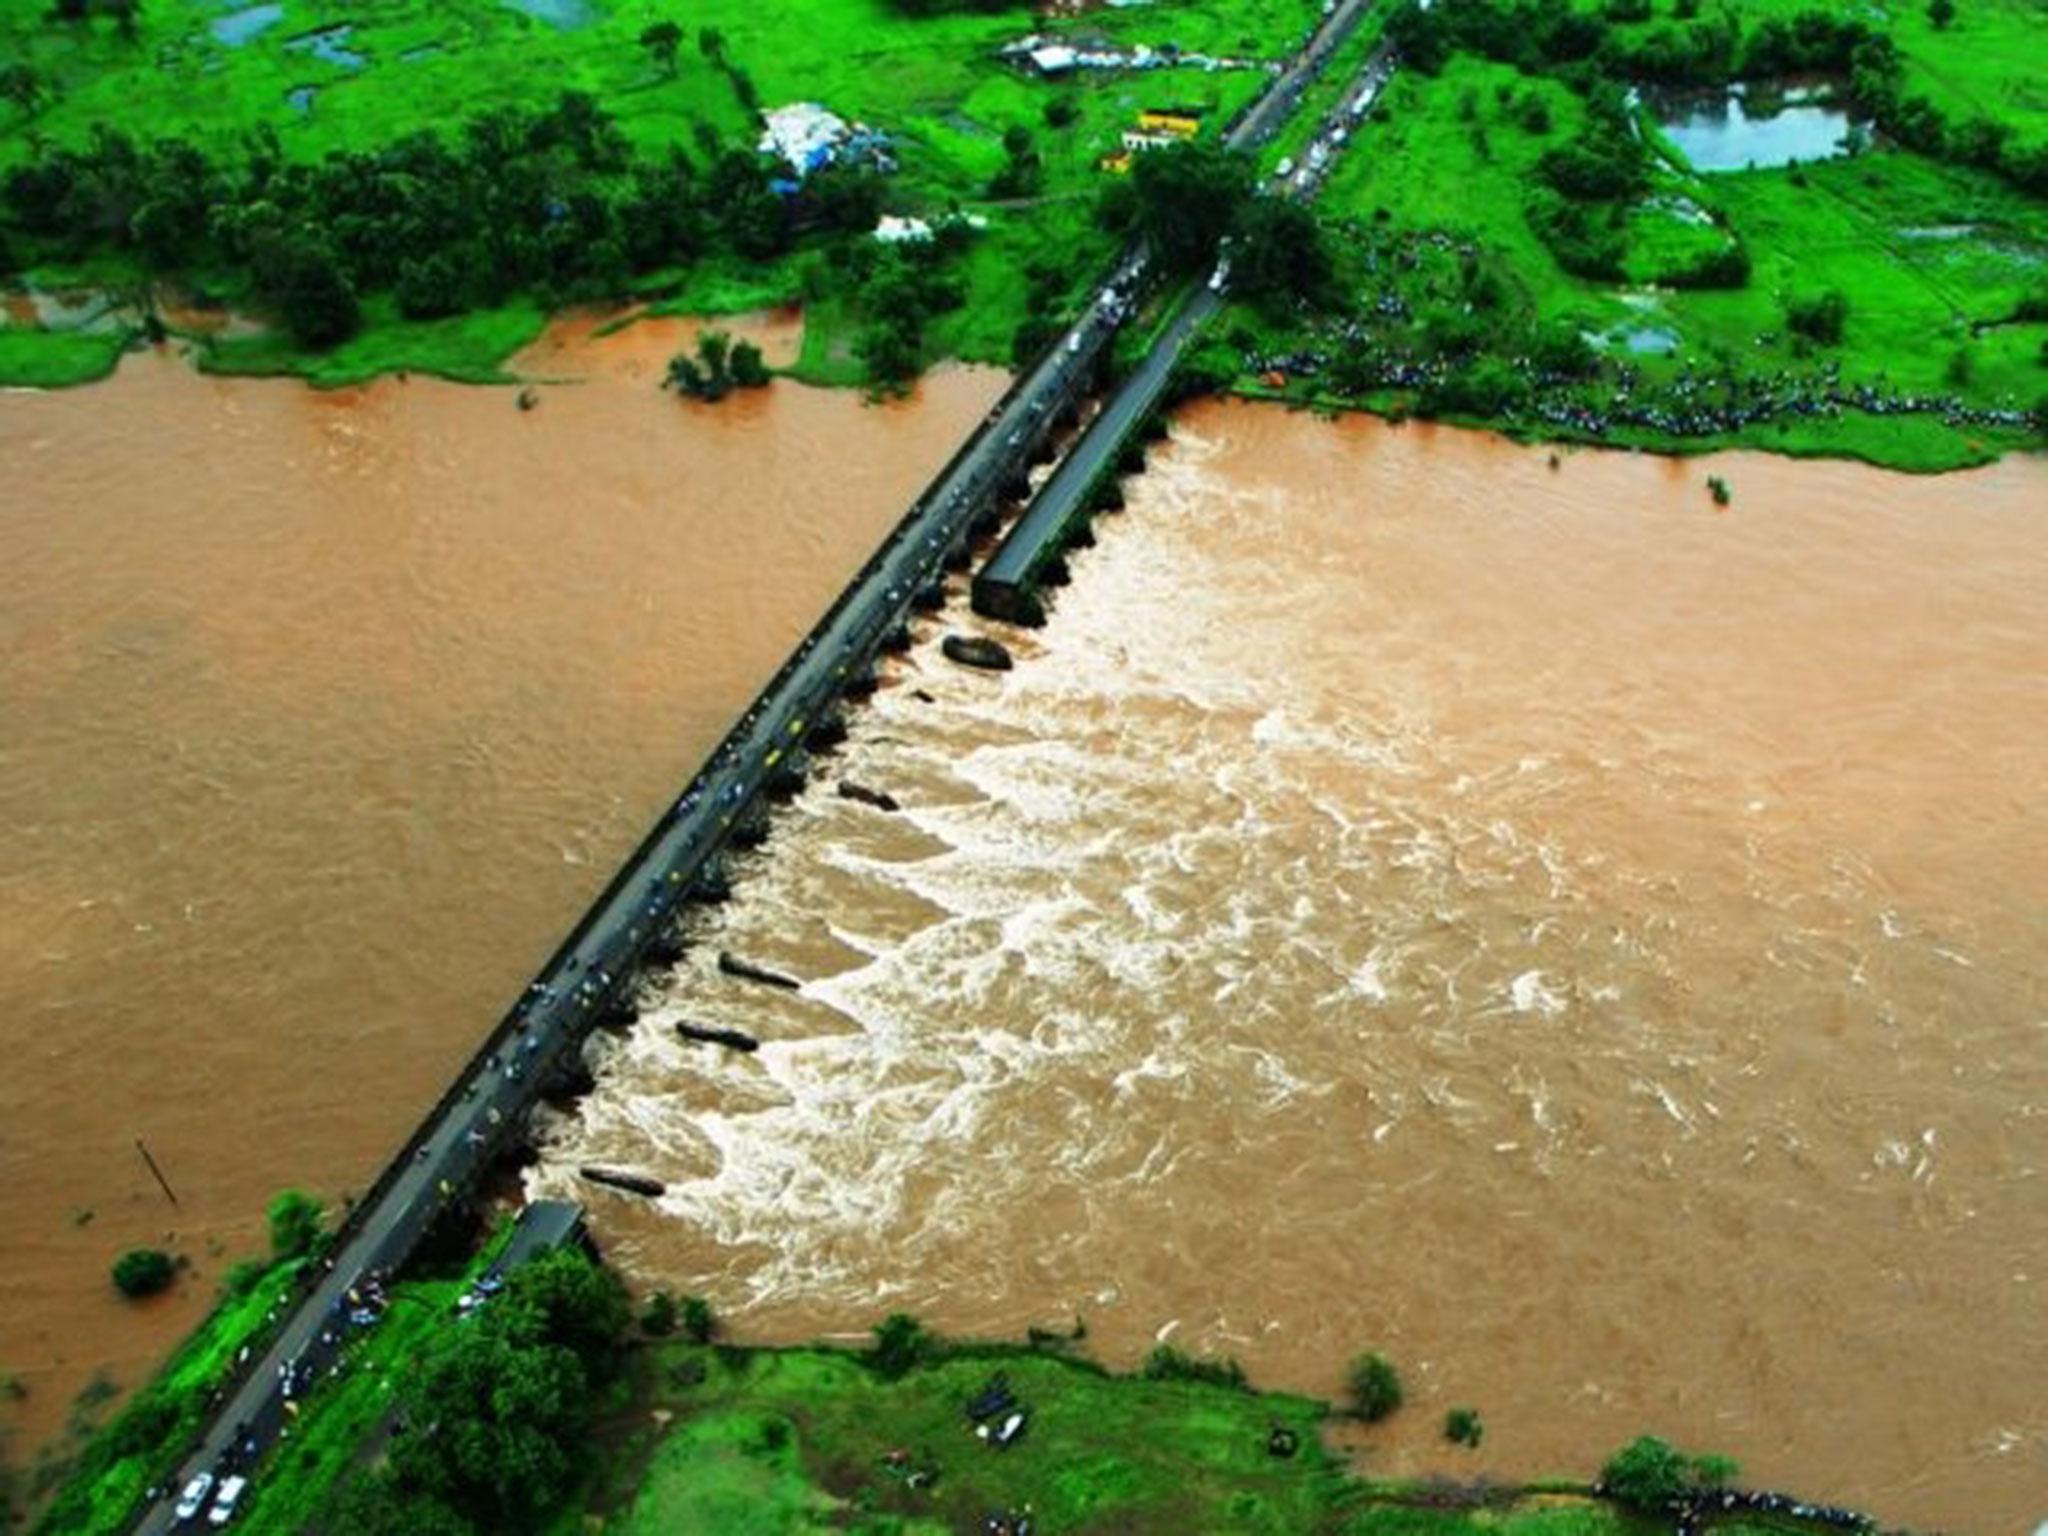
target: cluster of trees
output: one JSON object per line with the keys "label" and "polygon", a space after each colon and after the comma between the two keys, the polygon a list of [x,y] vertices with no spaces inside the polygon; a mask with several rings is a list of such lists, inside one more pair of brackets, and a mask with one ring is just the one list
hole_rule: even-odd
{"label": "cluster of trees", "polygon": [[1412,5],[1397,13],[1389,29],[1411,66],[1434,74],[1455,50],[1469,51],[1533,73],[1554,74],[1584,91],[1600,80],[1642,80],[1677,88],[1716,88],[1737,79],[1765,80],[1795,74],[1829,74],[1845,79],[1853,105],[1891,139],[1913,150],[1998,172],[2032,194],[2048,193],[2048,141],[2020,144],[2007,125],[1979,116],[1954,124],[1929,100],[1906,89],[1903,59],[1892,37],[1861,13],[1815,6],[1792,15],[1768,17],[1746,32],[1725,8],[1702,18],[1698,4],[1680,3],[1677,18],[1626,34],[1618,27],[1647,19],[1638,0],[1621,0],[1598,14],[1536,0],[1441,0],[1426,9]]}
{"label": "cluster of trees", "polygon": [[1196,141],[1152,151],[1138,156],[1128,177],[1108,185],[1097,210],[1100,221],[1115,234],[1145,236],[1165,266],[1186,273],[1200,272],[1215,260],[1219,247],[1229,240],[1233,291],[1255,300],[1320,302],[1326,295],[1333,267],[1321,225],[1307,208],[1286,199],[1254,196],[1255,170],[1249,157],[1212,141]]}
{"label": "cluster of trees", "polygon": [[124,35],[133,37],[140,14],[140,0],[54,0],[49,13],[54,20],[65,22],[83,22],[95,17],[105,17],[114,20]]}
{"label": "cluster of trees", "polygon": [[868,241],[852,246],[842,267],[852,284],[853,303],[863,322],[853,347],[873,383],[886,389],[911,382],[922,369],[926,326],[937,316],[959,309],[966,301],[966,286],[950,262],[972,236],[967,227],[956,221],[939,227],[932,239],[883,245]]}
{"label": "cluster of trees", "polygon": [[442,317],[529,291],[550,303],[615,293],[634,275],[726,249],[756,260],[777,255],[805,228],[871,229],[881,195],[870,174],[841,169],[811,178],[800,199],[784,200],[769,187],[772,165],[750,149],[725,146],[700,123],[692,155],[677,147],[660,156],[635,156],[614,119],[589,95],[566,91],[546,110],[496,109],[471,119],[452,134],[419,132],[372,151],[336,152],[312,164],[289,162],[268,128],[250,136],[231,159],[216,159],[176,137],[143,144],[102,126],[83,147],[41,146],[0,180],[0,244],[25,261],[30,245],[72,259],[111,249],[129,253],[155,274],[194,272],[239,280],[307,346],[332,346],[358,329],[362,297],[388,291],[408,318]]}
{"label": "cluster of trees", "polygon": [[699,335],[695,356],[680,352],[671,359],[663,387],[674,387],[687,396],[713,402],[722,399],[734,389],[764,388],[773,379],[758,345],[743,339],[736,342],[723,331],[709,330]]}
{"label": "cluster of trees", "polygon": [[1660,1513],[1693,1494],[1723,1486],[1738,1474],[1736,1462],[1716,1454],[1691,1456],[1652,1436],[1641,1436],[1611,1457],[1602,1470],[1601,1486],[1605,1492],[1622,1503],[1647,1512]]}
{"label": "cluster of trees", "polygon": [[630,1317],[625,1295],[615,1278],[574,1250],[561,1250],[514,1270],[503,1292],[471,1317],[438,1333],[409,1370],[400,1392],[402,1420],[383,1471],[351,1480],[334,1513],[329,1528],[370,1536],[467,1536],[476,1531],[514,1533],[543,1527],[573,1480],[571,1473],[595,1395],[617,1369],[617,1343]]}

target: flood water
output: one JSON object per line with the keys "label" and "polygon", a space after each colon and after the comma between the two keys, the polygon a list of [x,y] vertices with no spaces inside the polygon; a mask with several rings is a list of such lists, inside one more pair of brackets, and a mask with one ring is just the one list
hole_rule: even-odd
{"label": "flood water", "polygon": [[[0,1367],[29,1389],[25,1402],[0,1401],[0,1454],[22,1463],[94,1371],[129,1385],[204,1313],[223,1265],[262,1248],[262,1204],[280,1186],[361,1190],[706,752],[1001,389],[996,373],[943,371],[900,407],[783,383],[712,407],[681,403],[655,387],[685,329],[649,322],[601,342],[572,326],[536,347],[523,366],[550,379],[530,413],[508,391],[412,380],[324,394],[288,381],[209,380],[168,356],[131,357],[113,380],[74,392],[0,395],[0,1050]],[[197,1266],[176,1294],[140,1307],[120,1303],[106,1277],[115,1254],[159,1241]],[[134,1150],[144,1136],[182,1203],[168,1205]],[[795,324],[754,327],[773,357],[794,355]]]}
{"label": "flood water", "polygon": [[[1009,632],[1020,666],[1001,678],[951,668],[928,640],[893,672],[840,760],[800,799],[633,1032],[528,1182],[591,1199],[606,1250],[642,1282],[707,1294],[743,1338],[802,1339],[910,1309],[944,1331],[1005,1335],[1085,1317],[1096,1355],[1129,1366],[1157,1340],[1241,1357],[1258,1383],[1335,1395],[1344,1358],[1375,1346],[1401,1364],[1411,1407],[1362,1441],[1375,1472],[1591,1473],[1607,1450],[1645,1430],[1738,1457],[1746,1478],[1956,1532],[2023,1533],[2048,1514],[2048,793],[2048,466],[2035,459],[1937,480],[1737,454],[1688,464],[1621,454],[1546,455],[1474,434],[1209,405],[1192,411],[1037,634]],[[640,1168],[670,1182],[657,1205],[590,1190],[572,1171],[583,1160]],[[808,979],[796,996],[715,974],[719,946]],[[767,1043],[751,1058],[679,1042],[673,1020],[749,1030]],[[1484,1412],[1484,1452],[1452,1450],[1439,1433],[1452,1403]],[[840,775],[900,798],[897,817],[835,796]],[[1735,503],[1714,509],[1706,474],[1728,478]]]}

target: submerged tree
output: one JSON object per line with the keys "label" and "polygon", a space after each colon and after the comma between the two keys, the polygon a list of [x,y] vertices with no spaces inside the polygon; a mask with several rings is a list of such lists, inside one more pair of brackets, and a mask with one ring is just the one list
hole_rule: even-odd
{"label": "submerged tree", "polygon": [[169,1253],[156,1249],[134,1249],[121,1254],[113,1266],[111,1274],[113,1283],[122,1294],[133,1300],[156,1294],[168,1288],[175,1276],[175,1265]]}

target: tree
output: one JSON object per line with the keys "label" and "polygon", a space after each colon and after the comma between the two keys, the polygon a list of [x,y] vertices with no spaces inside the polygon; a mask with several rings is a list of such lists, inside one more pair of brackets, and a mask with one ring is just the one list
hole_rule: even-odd
{"label": "tree", "polygon": [[295,1189],[286,1189],[275,1196],[268,1205],[267,1218],[273,1256],[280,1261],[310,1256],[321,1246],[325,1237],[322,1224],[323,1206],[315,1197]]}
{"label": "tree", "polygon": [[639,42],[671,78],[677,73],[677,56],[683,37],[683,31],[677,23],[666,19],[649,25],[639,34]]}
{"label": "tree", "polygon": [[871,1358],[872,1365],[884,1378],[893,1380],[901,1377],[932,1354],[933,1341],[915,1317],[905,1313],[895,1313],[874,1329],[875,1346]]}
{"label": "tree", "polygon": [[1150,239],[1166,266],[1188,272],[1208,264],[1222,238],[1233,228],[1253,185],[1250,160],[1211,141],[1178,144],[1139,155],[1128,181],[1128,198],[1113,192],[1104,206],[1105,219],[1114,223],[1127,215],[1136,232]]}
{"label": "tree", "polygon": [[1043,167],[1031,131],[1022,124],[1012,124],[1004,132],[1005,163],[990,180],[987,194],[993,198],[1011,198],[1031,195],[1037,191],[1043,180]]}
{"label": "tree", "polygon": [[720,63],[724,60],[725,44],[722,32],[718,28],[707,26],[699,30],[697,42],[700,54],[708,61],[714,64]]}
{"label": "tree", "polygon": [[1315,303],[1322,298],[1331,278],[1332,264],[1318,219],[1303,204],[1273,196],[1247,199],[1237,220],[1231,278],[1233,288],[1249,297],[1273,300],[1300,299]]}
{"label": "tree", "polygon": [[1048,126],[1055,129],[1062,129],[1070,126],[1080,118],[1080,109],[1076,101],[1070,96],[1053,97],[1044,106],[1043,117]]}
{"label": "tree", "polygon": [[1956,11],[1954,0],[1929,0],[1927,15],[1932,25],[1938,30],[1946,30],[1955,19]]}
{"label": "tree", "polygon": [[0,68],[0,96],[11,102],[25,114],[33,114],[45,93],[41,78],[32,67],[25,63],[15,62]]}
{"label": "tree", "polygon": [[1795,334],[1821,345],[1837,345],[1842,341],[1849,307],[1847,297],[1838,290],[1830,290],[1817,296],[1794,300],[1787,305],[1785,315],[1787,327]]}
{"label": "tree", "polygon": [[677,1307],[674,1299],[667,1291],[657,1291],[649,1300],[641,1320],[641,1327],[649,1336],[664,1337],[671,1335],[675,1330],[677,1319]]}
{"label": "tree", "polygon": [[772,375],[757,344],[743,339],[733,343],[730,354],[730,370],[733,383],[736,387],[745,389],[765,387],[772,381]]}
{"label": "tree", "polygon": [[1455,1407],[1447,1411],[1444,1428],[1445,1437],[1452,1442],[1476,1449],[1482,1443],[1484,1431],[1482,1420],[1477,1410],[1467,1407]]}
{"label": "tree", "polygon": [[718,1322],[708,1301],[701,1296],[692,1295],[685,1298],[682,1309],[682,1325],[687,1336],[694,1342],[701,1345],[709,1343],[718,1331]]}
{"label": "tree", "polygon": [[1691,1494],[1723,1484],[1734,1477],[1739,1469],[1728,1458],[1716,1455],[1690,1457],[1656,1436],[1641,1436],[1611,1457],[1602,1470],[1601,1486],[1612,1498],[1647,1512],[1661,1512]]}
{"label": "tree", "polygon": [[277,311],[294,338],[309,348],[328,348],[348,338],[360,327],[361,313],[354,287],[326,239],[303,229],[268,242],[255,263],[256,286]]}
{"label": "tree", "polygon": [[1395,1367],[1383,1356],[1375,1352],[1359,1356],[1353,1361],[1348,1374],[1348,1383],[1355,1415],[1369,1423],[1383,1420],[1399,1408],[1403,1400],[1403,1392]]}
{"label": "tree", "polygon": [[168,1288],[175,1277],[175,1265],[169,1253],[156,1249],[133,1249],[121,1254],[112,1267],[111,1277],[115,1286],[125,1296],[136,1299],[154,1295]]}

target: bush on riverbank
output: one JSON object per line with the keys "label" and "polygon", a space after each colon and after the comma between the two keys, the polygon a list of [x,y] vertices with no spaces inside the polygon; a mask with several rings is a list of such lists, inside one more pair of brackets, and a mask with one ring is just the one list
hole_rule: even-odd
{"label": "bush on riverbank", "polygon": [[1642,1436],[1617,1452],[1602,1468],[1600,1486],[1611,1496],[1628,1506],[1648,1512],[1661,1512],[1690,1494],[1726,1485],[1739,1471],[1733,1460],[1714,1454],[1692,1456],[1653,1436]]}

